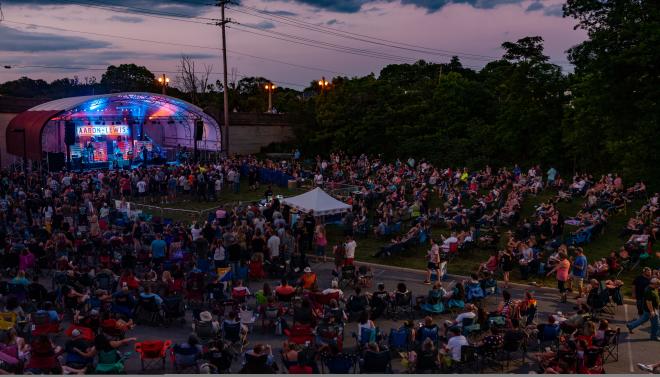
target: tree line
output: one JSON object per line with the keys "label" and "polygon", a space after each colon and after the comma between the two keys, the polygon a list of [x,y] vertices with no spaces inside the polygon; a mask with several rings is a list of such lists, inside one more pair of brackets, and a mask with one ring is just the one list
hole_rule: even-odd
{"label": "tree line", "polygon": [[[485,165],[540,164],[545,167],[553,166],[565,175],[585,171],[596,173],[616,172],[631,180],[642,180],[657,188],[660,183],[660,103],[660,2],[652,0],[566,0],[563,16],[576,19],[576,27],[586,31],[589,38],[567,51],[567,57],[574,68],[573,72],[564,72],[545,55],[542,37],[532,36],[501,44],[504,52],[501,58],[488,63],[480,71],[464,67],[457,56],[443,64],[424,62],[388,65],[377,75],[332,78],[329,90],[321,91],[315,81],[302,91],[277,87],[274,97],[274,106],[278,112],[288,113],[296,126],[296,145],[309,155],[326,154],[334,150],[343,150],[351,154],[380,154],[387,158],[423,158],[444,166],[481,167]],[[131,64],[110,67],[98,83],[93,79],[61,79],[51,83],[25,78],[0,84],[0,94],[52,98],[119,91],[160,91],[155,75],[146,68]],[[267,96],[263,86],[270,81],[262,77],[249,77],[229,83],[230,111],[266,112]],[[204,108],[222,108],[222,84],[209,82],[206,68],[200,78],[186,77],[194,84],[168,88],[168,94],[188,100]]]}

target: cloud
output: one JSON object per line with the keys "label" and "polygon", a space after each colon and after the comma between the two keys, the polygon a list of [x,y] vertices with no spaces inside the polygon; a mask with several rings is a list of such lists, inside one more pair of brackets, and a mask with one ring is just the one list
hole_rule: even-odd
{"label": "cloud", "polygon": [[276,11],[263,10],[263,12],[269,14],[279,16],[286,16],[291,17],[299,15],[297,13],[284,10],[274,10]]}
{"label": "cloud", "polygon": [[532,12],[540,10],[544,8],[544,6],[541,2],[537,1],[532,3],[527,7],[526,12]]}
{"label": "cloud", "polygon": [[[425,9],[429,12],[435,12],[448,5],[455,4],[468,4],[475,8],[484,9],[491,9],[500,5],[509,4],[521,3],[525,0],[379,0],[386,2],[399,2],[404,5],[411,5],[420,8]],[[355,13],[363,11],[371,11],[375,8],[363,9],[363,6],[379,2],[376,0],[288,0],[301,4],[309,5],[321,9],[342,13]]]}
{"label": "cloud", "polygon": [[219,55],[208,54],[198,53],[197,54],[193,53],[169,53],[165,54],[157,54],[157,58],[168,60],[172,60],[176,59],[177,60],[181,59],[182,55],[184,55],[194,60],[215,59],[219,59]]}
{"label": "cloud", "polygon": [[[212,9],[207,6],[205,2],[196,0],[180,0],[176,1],[170,0],[114,0],[110,3],[104,5],[109,5],[123,7],[142,8],[165,13],[169,13],[183,16],[192,17],[198,16]],[[27,6],[34,10],[44,6],[84,5],[88,2],[81,2],[73,0],[5,0],[4,4],[11,5]],[[88,3],[92,4],[95,3],[91,1]]]}
{"label": "cloud", "polygon": [[563,9],[562,4],[556,4],[545,7],[543,13],[547,16],[563,17]]}
{"label": "cloud", "polygon": [[333,25],[341,25],[345,23],[336,19],[332,19],[328,21],[324,24],[332,26]]}
{"label": "cloud", "polygon": [[98,49],[111,46],[109,42],[94,40],[81,37],[65,36],[52,34],[33,32],[28,32],[0,25],[0,51],[44,52],[45,51],[58,51],[77,50]]}
{"label": "cloud", "polygon": [[144,19],[139,17],[125,16],[118,15],[114,15],[110,17],[106,20],[113,21],[114,21],[126,23],[140,23],[144,22]]}
{"label": "cloud", "polygon": [[273,29],[277,26],[272,22],[268,21],[266,21],[265,20],[258,23],[244,23],[242,24],[251,28],[263,29],[264,30]]}

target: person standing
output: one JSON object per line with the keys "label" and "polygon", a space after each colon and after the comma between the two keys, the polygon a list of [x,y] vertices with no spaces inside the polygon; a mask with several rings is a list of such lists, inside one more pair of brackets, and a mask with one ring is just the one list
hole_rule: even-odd
{"label": "person standing", "polygon": [[581,298],[583,293],[583,283],[586,276],[588,261],[581,247],[576,248],[576,256],[572,266],[572,281],[573,283],[572,288],[577,289],[577,294],[576,299]]}
{"label": "person standing", "polygon": [[633,297],[636,301],[638,316],[641,316],[644,312],[644,293],[646,289],[649,285],[651,280],[652,274],[652,270],[648,267],[643,267],[641,275],[635,278],[633,282],[633,292],[632,290]]}
{"label": "person standing", "polygon": [[325,250],[327,245],[327,240],[324,225],[320,224],[316,226],[314,234],[315,253],[318,258],[322,257],[324,263],[326,260]]}
{"label": "person standing", "polygon": [[644,312],[640,317],[626,324],[627,328],[632,335],[634,329],[647,321],[651,321],[650,340],[660,341],[659,335],[660,327],[658,317],[658,309],[660,305],[660,297],[658,293],[658,289],[660,286],[660,280],[657,278],[652,278],[644,293],[644,304],[643,308]]}
{"label": "person standing", "polygon": [[344,247],[345,251],[345,254],[344,265],[348,266],[349,265],[353,265],[355,257],[355,253],[357,245],[356,241],[354,240],[352,236],[346,236],[346,242]]}
{"label": "person standing", "polygon": [[236,194],[238,194],[240,191],[240,173],[238,170],[234,172],[233,180],[234,192]]}
{"label": "person standing", "polygon": [[437,242],[433,239],[431,239],[431,248],[428,252],[427,257],[427,275],[424,284],[431,285],[431,275],[434,270],[436,272],[437,280],[440,281],[441,279],[440,264],[440,254],[439,252],[440,248]]}
{"label": "person standing", "polygon": [[559,256],[559,261],[552,270],[547,273],[547,277],[556,272],[557,285],[560,293],[561,301],[564,304],[567,300],[567,295],[566,282],[569,277],[569,273],[571,264],[566,254],[562,253]]}

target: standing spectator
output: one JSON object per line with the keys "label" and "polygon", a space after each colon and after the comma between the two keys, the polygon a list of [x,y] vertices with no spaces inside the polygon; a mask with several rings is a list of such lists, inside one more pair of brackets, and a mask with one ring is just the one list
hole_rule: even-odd
{"label": "standing spectator", "polygon": [[636,301],[638,316],[641,316],[644,312],[644,293],[646,289],[649,285],[652,277],[652,270],[648,267],[644,267],[641,274],[634,279],[633,284],[634,288],[632,292],[633,297]]}
{"label": "standing spectator", "polygon": [[660,297],[658,293],[658,288],[660,285],[660,280],[657,278],[652,278],[649,285],[644,292],[644,312],[638,319],[626,324],[626,326],[632,335],[633,330],[650,319],[651,324],[650,337],[651,340],[660,341],[659,334],[658,308],[660,304]]}
{"label": "standing spectator", "polygon": [[440,254],[439,252],[440,248],[437,242],[433,239],[431,239],[431,248],[428,252],[427,257],[427,275],[424,284],[431,285],[431,276],[432,272],[436,271],[437,280],[439,281],[441,280],[440,261]]}
{"label": "standing spectator", "polygon": [[314,237],[315,253],[317,257],[323,257],[324,263],[326,260],[325,249],[327,245],[327,240],[324,226],[321,224],[317,225],[314,233]]}
{"label": "standing spectator", "polygon": [[272,233],[268,239],[267,242],[267,247],[269,251],[269,257],[271,261],[275,261],[279,258],[281,241],[279,237],[278,238],[277,233]]}
{"label": "standing spectator", "polygon": [[162,239],[162,235],[158,232],[151,244],[151,250],[153,261],[155,268],[156,268],[162,264],[166,256],[167,247],[167,243]]}
{"label": "standing spectator", "polygon": [[346,242],[344,246],[345,254],[344,261],[344,265],[348,266],[349,265],[354,265],[355,253],[357,245],[357,244],[353,237],[349,235],[350,236],[346,236]]}
{"label": "standing spectator", "polygon": [[562,253],[559,256],[559,261],[552,270],[547,273],[547,277],[556,272],[557,285],[560,293],[561,301],[564,304],[567,300],[567,291],[566,282],[569,278],[570,262],[568,259],[566,254]]}
{"label": "standing spectator", "polygon": [[233,177],[233,181],[234,193],[237,194],[240,192],[240,173],[239,171],[235,171]]}
{"label": "standing spectator", "polygon": [[581,247],[576,248],[576,257],[573,263],[572,268],[572,288],[577,290],[577,294],[576,299],[581,298],[583,293],[583,282],[586,276],[588,261]]}

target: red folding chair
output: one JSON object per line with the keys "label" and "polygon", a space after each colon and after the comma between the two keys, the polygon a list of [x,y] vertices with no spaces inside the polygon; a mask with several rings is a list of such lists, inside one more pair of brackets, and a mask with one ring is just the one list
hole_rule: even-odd
{"label": "red folding chair", "polygon": [[292,327],[284,330],[284,334],[288,337],[288,342],[295,344],[302,345],[308,342],[313,343],[314,339],[314,335],[312,327],[308,325],[297,324]]}
{"label": "red folding chair", "polygon": [[135,346],[136,353],[140,354],[141,367],[143,372],[148,368],[157,367],[160,362],[162,364],[161,368],[164,372],[166,368],[166,359],[167,351],[172,344],[172,340],[161,341],[163,340],[155,340],[153,341],[145,341],[136,343]]}

